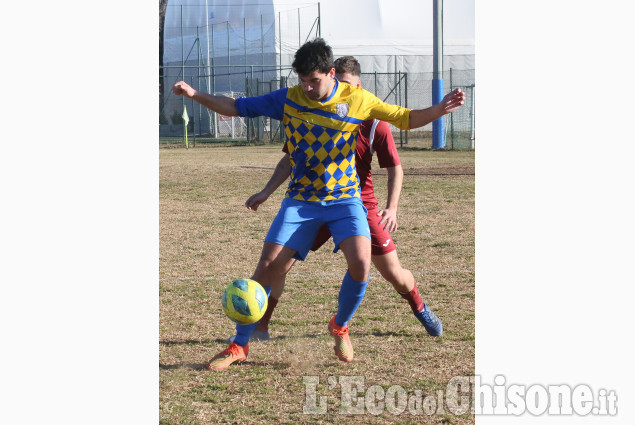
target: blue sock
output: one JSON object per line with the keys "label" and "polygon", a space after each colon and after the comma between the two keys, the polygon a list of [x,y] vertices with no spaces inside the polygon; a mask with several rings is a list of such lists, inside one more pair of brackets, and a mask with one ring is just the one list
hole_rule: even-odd
{"label": "blue sock", "polygon": [[341,286],[338,299],[338,311],[335,317],[335,323],[339,326],[346,326],[348,321],[351,319],[359,306],[365,294],[367,283],[368,285],[368,279],[364,282],[358,282],[352,279],[349,272],[347,271]]}
{"label": "blue sock", "polygon": [[[236,333],[234,343],[241,346],[246,346],[249,340],[250,336],[252,332],[255,328],[258,322],[248,325],[242,325],[236,324]],[[271,286],[263,286],[263,288],[269,297],[271,290]]]}

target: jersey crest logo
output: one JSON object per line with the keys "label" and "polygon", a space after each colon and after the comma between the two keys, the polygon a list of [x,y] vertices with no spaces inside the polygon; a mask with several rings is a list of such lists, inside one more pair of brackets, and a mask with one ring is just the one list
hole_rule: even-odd
{"label": "jersey crest logo", "polygon": [[346,117],[349,111],[349,107],[348,103],[339,103],[337,104],[336,105],[336,112],[339,117],[342,118]]}

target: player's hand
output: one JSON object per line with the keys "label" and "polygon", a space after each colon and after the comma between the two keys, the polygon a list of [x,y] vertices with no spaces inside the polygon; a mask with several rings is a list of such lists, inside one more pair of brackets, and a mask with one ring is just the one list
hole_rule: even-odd
{"label": "player's hand", "polygon": [[382,217],[379,223],[380,228],[384,222],[383,228],[389,232],[393,232],[397,230],[398,226],[396,217],[397,213],[396,209],[383,209],[376,214]]}
{"label": "player's hand", "polygon": [[173,85],[172,90],[175,95],[182,95],[189,98],[192,98],[196,92],[193,88],[183,81],[179,81]]}
{"label": "player's hand", "polygon": [[440,103],[443,109],[444,114],[450,113],[456,110],[465,103],[465,93],[460,88],[456,88],[456,89],[449,93],[444,97]]}
{"label": "player's hand", "polygon": [[260,192],[255,194],[248,198],[248,199],[245,203],[246,208],[250,210],[257,211],[258,208],[260,204],[264,203],[268,198],[268,196],[262,192]]}

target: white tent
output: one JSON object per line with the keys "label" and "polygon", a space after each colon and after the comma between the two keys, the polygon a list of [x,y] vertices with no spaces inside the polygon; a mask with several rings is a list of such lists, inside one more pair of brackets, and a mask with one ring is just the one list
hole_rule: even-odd
{"label": "white tent", "polygon": [[[364,72],[410,72],[415,73],[432,72],[433,44],[433,0],[327,0],[321,2],[322,37],[333,47],[335,57],[350,55],[357,57],[361,64]],[[458,69],[474,69],[474,0],[444,0],[444,67]]]}
{"label": "white tent", "polygon": [[[194,0],[175,0],[168,4],[166,19],[164,65],[179,65],[184,58],[192,65],[200,53],[206,65],[208,55],[217,67],[240,73],[245,70],[236,65],[272,65],[288,67],[293,60],[293,55],[300,45],[317,34],[318,15],[321,35],[333,49],[335,57],[346,55],[356,56],[362,64],[363,72],[408,72],[415,73],[432,72],[433,37],[432,0],[323,0],[319,2],[293,3],[278,0],[260,1]],[[474,0],[445,0],[443,4],[444,16],[444,68],[461,70],[474,69]],[[197,36],[201,45],[196,45]]]}

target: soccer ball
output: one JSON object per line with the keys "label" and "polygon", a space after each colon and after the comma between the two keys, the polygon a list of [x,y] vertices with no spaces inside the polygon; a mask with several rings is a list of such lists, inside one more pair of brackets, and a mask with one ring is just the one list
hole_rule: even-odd
{"label": "soccer ball", "polygon": [[222,296],[222,302],[223,310],[232,321],[242,325],[248,325],[256,322],[261,319],[267,309],[268,297],[263,287],[256,281],[249,279],[238,279],[228,285]]}

